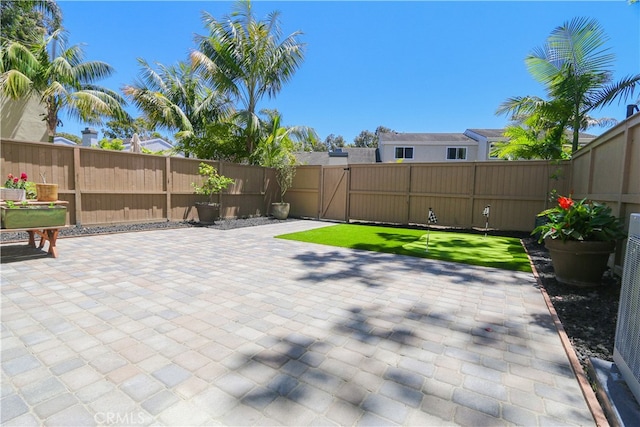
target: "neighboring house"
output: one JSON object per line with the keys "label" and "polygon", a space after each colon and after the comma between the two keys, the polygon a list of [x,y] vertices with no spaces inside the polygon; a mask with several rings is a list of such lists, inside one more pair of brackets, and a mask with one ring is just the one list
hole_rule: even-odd
{"label": "neighboring house", "polygon": [[[463,133],[405,133],[391,132],[378,134],[381,162],[435,162],[499,160],[499,157],[490,155],[496,143],[509,141],[503,135],[504,129],[468,129]],[[579,142],[582,146],[595,139],[595,135],[581,133]]]}
{"label": "neighboring house", "polygon": [[508,138],[503,136],[504,129],[468,129],[463,133],[474,140],[478,142],[478,151],[477,160],[492,160],[499,159],[499,157],[491,154],[496,145],[494,144],[508,141]]}
{"label": "neighboring house", "polygon": [[380,155],[382,162],[433,162],[456,161],[472,161],[478,159],[479,145],[478,141],[462,133],[406,133],[391,132],[378,134],[379,141]]}
{"label": "neighboring house", "polygon": [[78,145],[88,147],[98,147],[99,145],[97,137],[98,133],[95,129],[89,128],[85,128],[82,132],[82,143],[78,144],[66,138],[58,136],[54,137],[53,143],[63,145],[77,146]]}
{"label": "neighboring house", "polygon": [[304,165],[336,165],[359,164],[375,163],[380,161],[377,148],[355,148],[346,147],[339,148],[334,151],[326,152],[297,152],[293,153],[296,158],[298,163]]}
{"label": "neighboring house", "polygon": [[[152,152],[166,151],[166,153],[172,153],[171,155],[175,157],[184,157],[184,153],[173,153],[173,146],[171,143],[160,138],[152,138],[140,141],[140,146]],[[81,146],[92,147],[99,147],[99,142],[97,136],[98,135],[97,131],[91,128],[85,128],[82,132],[82,142]],[[74,142],[62,137],[54,137],[54,144],[62,144],[76,146]],[[126,139],[123,141],[124,151],[131,151],[131,139]]]}
{"label": "neighboring house", "polygon": [[57,135],[54,139],[53,143],[58,145],[62,145],[75,146],[80,145],[66,138],[58,136]]}
{"label": "neighboring house", "polygon": [[[160,138],[151,138],[144,140],[140,140],[140,147],[146,149],[152,152],[167,151],[173,150],[173,146],[171,143]],[[131,139],[130,138],[123,140],[124,147],[125,147],[124,151],[131,151]],[[174,155],[177,157],[184,157],[183,153],[179,153]]]}

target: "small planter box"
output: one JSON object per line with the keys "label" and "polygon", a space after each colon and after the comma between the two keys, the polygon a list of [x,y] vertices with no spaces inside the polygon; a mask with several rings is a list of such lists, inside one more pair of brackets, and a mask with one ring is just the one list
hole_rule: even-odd
{"label": "small planter box", "polygon": [[2,200],[17,201],[21,201],[26,200],[26,190],[22,189],[0,188],[0,199]]}
{"label": "small planter box", "polygon": [[1,227],[4,229],[21,229],[47,227],[64,226],[66,223],[66,216],[67,210],[66,206],[48,206],[28,206],[27,207],[19,206],[12,208],[5,206],[1,206]]}

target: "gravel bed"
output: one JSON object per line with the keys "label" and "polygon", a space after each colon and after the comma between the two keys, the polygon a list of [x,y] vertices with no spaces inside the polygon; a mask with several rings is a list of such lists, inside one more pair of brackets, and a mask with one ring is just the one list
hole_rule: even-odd
{"label": "gravel bed", "polygon": [[[203,225],[195,221],[172,221],[132,224],[122,224],[106,226],[76,226],[67,228],[60,231],[59,238],[114,233],[131,232],[190,227],[201,227],[221,230],[225,230],[278,223],[289,221],[296,221],[296,219],[290,218],[283,220],[279,220],[272,217],[254,217],[243,219],[226,219],[217,221],[212,225]],[[0,242],[27,241],[29,235],[25,232],[3,232],[0,236]]]}
{"label": "gravel bed", "polygon": [[[585,365],[589,357],[596,357],[603,360],[612,361],[613,349],[620,289],[620,279],[608,272],[603,279],[601,286],[592,288],[577,288],[558,283],[554,277],[552,264],[546,248],[535,239],[523,233],[494,233],[521,238],[539,275],[541,283],[548,295],[581,362]],[[131,232],[171,228],[192,227],[205,227],[196,222],[186,222],[163,222],[95,227],[71,227],[60,232],[60,237],[67,237],[107,233]],[[214,225],[206,226],[208,228],[223,230],[264,225],[296,220],[297,219],[278,220],[271,217],[257,217],[253,218],[224,220],[217,221]],[[2,242],[19,241],[27,240],[27,233],[4,233],[0,234]]]}

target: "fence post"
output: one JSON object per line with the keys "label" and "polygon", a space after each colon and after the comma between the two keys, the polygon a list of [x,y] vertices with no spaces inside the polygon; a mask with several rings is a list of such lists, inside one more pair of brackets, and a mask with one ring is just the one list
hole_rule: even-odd
{"label": "fence post", "polygon": [[405,222],[407,225],[410,223],[411,211],[411,188],[412,172],[412,168],[411,164],[409,164],[405,166],[408,167],[408,175],[406,189],[406,215]]}
{"label": "fence post", "polygon": [[351,179],[352,173],[351,175],[352,168],[351,170],[352,165],[348,164],[347,165],[347,172],[346,191],[346,195],[345,218],[345,222],[348,223],[350,222],[350,201],[351,183]]}
{"label": "fence post", "polygon": [[324,166],[319,164],[318,169],[319,176],[318,181],[319,185],[317,199],[317,219],[320,220],[322,215],[324,195]]}
{"label": "fence post", "polygon": [[171,203],[171,194],[173,190],[172,180],[171,165],[171,157],[167,155],[165,163],[165,174],[166,186],[165,190],[166,194],[166,217],[167,221],[171,221],[172,217],[171,212],[172,208]]}
{"label": "fence post", "polygon": [[73,147],[73,167],[75,202],[75,226],[81,226],[82,224],[81,218],[82,214],[82,195],[81,180],[80,173],[81,175],[80,147]]}

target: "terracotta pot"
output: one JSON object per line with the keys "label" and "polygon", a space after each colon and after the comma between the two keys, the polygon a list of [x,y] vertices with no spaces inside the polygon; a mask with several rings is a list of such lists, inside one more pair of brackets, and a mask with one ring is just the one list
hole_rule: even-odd
{"label": "terracotta pot", "polygon": [[213,225],[219,217],[220,213],[220,204],[216,203],[211,203],[204,202],[200,203],[195,203],[198,215],[199,222],[204,225]]}
{"label": "terracotta pot", "polygon": [[549,252],[553,265],[557,281],[565,284],[584,287],[601,285],[602,277],[607,268],[607,265],[610,254],[614,252],[616,243],[615,241],[573,241],[575,240],[562,241],[558,239],[545,239],[545,245]]}
{"label": "terracotta pot", "polygon": [[290,204],[288,203],[272,203],[271,208],[272,206],[271,212],[274,218],[281,220],[287,219],[290,209]]}

